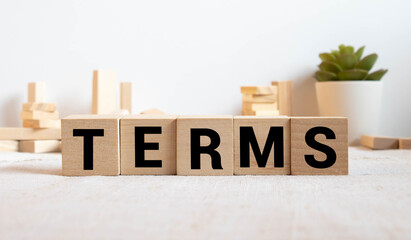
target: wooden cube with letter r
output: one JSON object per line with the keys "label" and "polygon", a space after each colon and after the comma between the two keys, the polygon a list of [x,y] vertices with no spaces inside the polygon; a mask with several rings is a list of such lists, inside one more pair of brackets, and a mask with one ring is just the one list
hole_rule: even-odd
{"label": "wooden cube with letter r", "polygon": [[233,175],[233,116],[182,116],[177,118],[177,175]]}
{"label": "wooden cube with letter r", "polygon": [[121,119],[121,165],[121,175],[176,175],[176,116],[168,115],[128,115]]}
{"label": "wooden cube with letter r", "polygon": [[291,175],[348,175],[348,123],[347,118],[339,117],[291,117]]}
{"label": "wooden cube with letter r", "polygon": [[234,118],[234,174],[239,175],[290,175],[290,117],[277,117],[269,116],[265,117],[247,116],[238,116]]}
{"label": "wooden cube with letter r", "polygon": [[119,175],[120,170],[119,161],[119,120],[121,116],[117,115],[73,115],[62,119],[62,160],[63,176],[70,176],[99,175]]}

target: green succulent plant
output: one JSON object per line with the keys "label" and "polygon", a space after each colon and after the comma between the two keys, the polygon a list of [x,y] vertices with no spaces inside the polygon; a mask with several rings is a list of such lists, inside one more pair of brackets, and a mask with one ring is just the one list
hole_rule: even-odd
{"label": "green succulent plant", "polygon": [[359,80],[379,80],[385,75],[388,70],[384,69],[381,69],[374,72],[370,73],[369,72],[375,63],[378,57],[375,53],[366,56],[362,58],[363,53],[365,46],[360,48],[355,51],[354,47],[341,44],[339,47],[339,50],[333,50],[329,53],[322,53],[318,55],[322,61],[319,66],[319,70],[315,74],[315,76],[318,81],[336,81]]}

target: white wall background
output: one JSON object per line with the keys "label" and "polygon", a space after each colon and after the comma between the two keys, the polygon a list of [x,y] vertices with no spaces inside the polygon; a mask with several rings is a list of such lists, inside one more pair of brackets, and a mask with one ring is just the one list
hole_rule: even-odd
{"label": "white wall background", "polygon": [[377,52],[380,56],[375,68],[388,68],[389,72],[385,77],[384,106],[380,133],[398,136],[411,136],[411,50],[411,33],[409,25],[411,21],[411,2],[402,0],[379,1],[375,0],[355,0],[333,1],[328,0],[272,1],[253,0],[227,1],[216,0],[196,1],[187,0],[119,1],[90,1],[16,0],[0,2],[0,126],[20,126],[19,114],[22,103],[26,101],[27,81],[45,81],[47,85],[47,100],[57,103],[62,116],[74,113],[89,113],[91,109],[92,69],[112,69],[117,71],[118,81],[133,81],[134,113],[155,106],[169,113],[180,114],[240,114],[241,98],[239,87],[243,85],[267,85],[272,80],[286,80],[291,79],[295,81],[295,105],[294,110],[297,115],[317,115],[314,81],[311,77],[319,62],[318,53],[337,47],[340,43],[351,44],[357,47],[366,45],[366,53]]}

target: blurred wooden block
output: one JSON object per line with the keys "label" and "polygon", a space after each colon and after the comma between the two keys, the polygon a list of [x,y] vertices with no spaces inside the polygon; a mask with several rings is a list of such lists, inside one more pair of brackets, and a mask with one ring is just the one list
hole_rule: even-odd
{"label": "blurred wooden block", "polygon": [[291,81],[280,81],[276,82],[272,82],[272,85],[278,87],[278,107],[280,114],[280,115],[291,116],[292,116],[293,95],[293,82]]}
{"label": "blurred wooden block", "polygon": [[119,175],[120,171],[119,152],[119,123],[120,115],[73,115],[66,118],[62,119],[62,160],[63,176],[100,175]]}
{"label": "blurred wooden block", "polygon": [[399,140],[398,138],[394,138],[377,136],[362,135],[361,138],[361,144],[362,146],[377,150],[390,149],[398,149],[399,147]]}
{"label": "blurred wooden block", "polygon": [[56,140],[61,139],[61,129],[59,128],[36,129],[30,128],[0,128],[0,140]]}
{"label": "blurred wooden block", "polygon": [[242,106],[242,110],[247,111],[271,111],[278,110],[277,107],[277,103],[253,103],[243,102]]}
{"label": "blurred wooden block", "polygon": [[28,128],[61,128],[61,121],[59,120],[51,120],[46,119],[42,120],[23,120],[23,127]]}
{"label": "blurred wooden block", "polygon": [[60,152],[60,141],[58,140],[24,140],[19,142],[19,151],[21,152],[34,153],[45,153],[56,152]]}
{"label": "blurred wooden block", "polygon": [[120,123],[121,135],[121,161],[121,175],[176,175],[176,116],[166,115],[130,115],[122,118]]}
{"label": "blurred wooden block", "polygon": [[278,110],[258,110],[260,111],[255,111],[255,114],[253,115],[258,116],[278,116],[280,115]]}
{"label": "blurred wooden block", "polygon": [[246,94],[277,94],[277,86],[242,86],[241,89],[241,93]]}
{"label": "blurred wooden block", "polygon": [[153,115],[163,115],[167,113],[165,113],[160,110],[156,108],[151,108],[153,109],[149,109],[142,112],[139,114],[146,115],[150,114]]}
{"label": "blurred wooden block", "polygon": [[322,117],[318,118],[312,117],[293,117],[291,120],[291,175],[348,175],[348,122],[346,118],[330,117]]}
{"label": "blurred wooden block", "polygon": [[19,142],[14,140],[0,140],[0,152],[18,152],[19,148]]}
{"label": "blurred wooden block", "polygon": [[411,149],[411,138],[400,138],[399,141],[399,148],[402,149]]}
{"label": "blurred wooden block", "polygon": [[121,82],[120,85],[120,109],[124,110],[128,110],[128,111],[131,115],[132,111],[132,83],[130,82]]}
{"label": "blurred wooden block", "polygon": [[45,87],[45,83],[43,82],[30,82],[28,85],[28,102],[44,102]]}
{"label": "blurred wooden block", "polygon": [[52,112],[56,111],[56,104],[54,103],[42,103],[34,102],[30,102],[28,103],[24,103],[23,106],[23,111],[39,111],[48,112]]}
{"label": "blurred wooden block", "polygon": [[233,175],[233,118],[230,116],[182,116],[177,118],[177,175]]}
{"label": "blurred wooden block", "polygon": [[243,94],[242,96],[242,100],[243,102],[260,103],[272,103],[277,102],[277,96],[276,94],[264,95],[246,94]]}
{"label": "blurred wooden block", "polygon": [[108,114],[116,110],[116,89],[117,91],[116,75],[115,71],[105,70],[95,70],[93,73],[93,86],[92,109],[92,114]]}
{"label": "blurred wooden block", "polygon": [[239,116],[234,118],[234,174],[239,175],[288,175],[291,173],[290,132],[290,118],[286,117],[257,117]]}
{"label": "blurred wooden block", "polygon": [[57,111],[53,112],[34,111],[22,111],[20,116],[22,120],[46,120],[44,119],[53,120],[58,120],[59,118],[59,114]]}

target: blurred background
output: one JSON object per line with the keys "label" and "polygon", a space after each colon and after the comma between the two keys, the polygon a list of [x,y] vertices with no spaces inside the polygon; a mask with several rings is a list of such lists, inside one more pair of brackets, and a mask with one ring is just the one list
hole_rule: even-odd
{"label": "blurred background", "polygon": [[183,0],[171,1],[162,0],[148,1],[36,1],[0,1],[0,82],[0,127],[20,126],[19,113],[23,102],[27,101],[27,82],[46,81],[46,101],[56,102],[62,117],[74,113],[90,113],[92,93],[92,70],[97,69],[111,69],[117,71],[117,81],[133,81],[133,113],[155,107],[172,114],[241,114],[240,85],[267,85],[276,80],[294,80],[294,115],[318,115],[318,110],[313,75],[320,61],[317,54],[336,48],[342,43],[359,47],[366,44],[365,54],[376,53],[380,56],[373,70],[386,67],[390,70],[384,78],[384,99],[379,134],[395,136],[411,136],[411,93],[411,52],[409,48],[411,41],[411,33],[409,29],[411,2],[407,1],[346,0],[342,1],[317,0],[307,1],[222,1],[218,0],[196,1]]}

